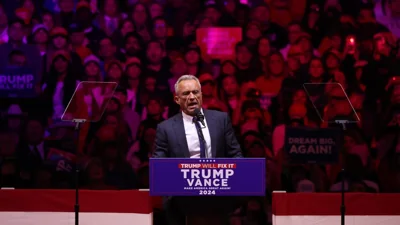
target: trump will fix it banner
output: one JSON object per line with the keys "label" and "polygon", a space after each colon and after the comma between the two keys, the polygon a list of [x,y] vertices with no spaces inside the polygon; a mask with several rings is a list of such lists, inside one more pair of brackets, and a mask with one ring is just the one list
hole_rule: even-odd
{"label": "trump will fix it banner", "polygon": [[234,59],[235,54],[235,46],[238,42],[242,40],[242,29],[238,27],[233,28],[200,28],[196,30],[196,39],[197,45],[201,48],[202,57],[223,60]]}

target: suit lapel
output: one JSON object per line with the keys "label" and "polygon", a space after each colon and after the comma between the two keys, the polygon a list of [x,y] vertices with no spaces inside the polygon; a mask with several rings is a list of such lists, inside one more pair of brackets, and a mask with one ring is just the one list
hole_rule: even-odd
{"label": "suit lapel", "polygon": [[217,147],[217,140],[215,139],[216,135],[216,130],[217,132],[216,125],[216,121],[214,121],[214,117],[213,117],[211,112],[208,110],[203,109],[204,114],[208,128],[211,140],[211,147],[212,157],[214,158],[216,157]]}
{"label": "suit lapel", "polygon": [[174,125],[173,125],[176,136],[179,144],[185,157],[189,159],[190,155],[187,142],[185,130],[183,122],[183,118],[181,112],[174,117]]}

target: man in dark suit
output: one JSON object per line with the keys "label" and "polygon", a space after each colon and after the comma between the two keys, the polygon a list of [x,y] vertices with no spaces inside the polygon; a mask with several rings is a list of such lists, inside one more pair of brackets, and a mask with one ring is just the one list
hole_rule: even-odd
{"label": "man in dark suit", "polygon": [[48,150],[49,150],[44,141],[44,133],[45,135],[44,124],[40,118],[32,117],[28,119],[23,135],[23,138],[18,147],[16,152],[18,161],[21,178],[24,188],[30,188],[34,180],[35,172],[43,166],[48,154]]}
{"label": "man in dark suit", "polygon": [[[155,147],[153,156],[155,158],[241,158],[242,154],[240,146],[235,136],[228,114],[223,112],[202,109],[202,100],[201,85],[199,81],[195,76],[189,75],[182,75],[175,84],[175,94],[174,101],[179,104],[182,112],[163,122],[158,125],[156,134]],[[164,198],[164,205],[166,212],[167,219],[170,225],[178,225],[185,224],[185,214],[178,208],[182,208],[182,202],[192,202],[181,200],[184,198],[179,198],[181,203],[176,203],[176,198],[170,197]],[[196,224],[213,223],[217,220],[221,221],[221,216],[217,214],[217,217],[209,218],[205,221],[200,219],[200,217],[206,218],[206,216],[197,216],[197,218],[191,219],[190,224]],[[197,205],[205,205],[197,208],[210,209],[210,201],[203,201],[205,197],[195,199],[203,202]],[[197,114],[199,109],[204,116],[204,124],[197,121],[196,112]],[[213,204],[214,206],[219,204]]]}

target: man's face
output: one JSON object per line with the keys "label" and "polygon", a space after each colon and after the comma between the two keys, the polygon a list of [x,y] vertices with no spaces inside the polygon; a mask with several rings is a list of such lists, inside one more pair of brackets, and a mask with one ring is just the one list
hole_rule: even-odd
{"label": "man's face", "polygon": [[71,34],[70,39],[72,44],[75,45],[80,46],[84,43],[85,39],[85,35],[84,32],[75,32]]}
{"label": "man's face", "polygon": [[178,93],[176,93],[175,100],[176,103],[179,104],[183,112],[189,115],[194,115],[194,112],[196,108],[200,109],[202,104],[202,96],[200,84],[195,80],[182,80],[178,85]]}
{"label": "man's face", "polygon": [[42,141],[44,133],[44,130],[42,124],[41,124],[37,121],[30,121],[27,126],[26,133],[27,139],[30,145],[31,144],[38,144]]}
{"label": "man's face", "polygon": [[44,16],[43,14],[42,21],[43,19],[43,24],[48,28],[46,29],[50,30],[54,27],[54,23],[53,18],[51,15],[52,14],[45,14]]}
{"label": "man's face", "polygon": [[253,17],[256,21],[263,23],[265,23],[269,22],[270,17],[268,8],[264,6],[260,6],[255,9],[254,8]]}
{"label": "man's face", "polygon": [[108,39],[103,39],[100,43],[100,50],[101,56],[106,57],[111,57],[115,55],[116,49],[112,42]]}
{"label": "man's face", "polygon": [[160,4],[156,3],[153,3],[150,7],[150,13],[152,18],[159,17],[157,16],[162,16],[163,12],[163,8]]}
{"label": "man's face", "polygon": [[58,49],[64,49],[62,48],[66,47],[67,43],[67,39],[63,36],[58,35],[58,36],[53,37],[52,42],[55,48]]}
{"label": "man's face", "polygon": [[198,63],[200,59],[200,56],[198,52],[194,50],[192,50],[188,51],[185,55],[185,60],[189,65],[193,65]]}
{"label": "man's face", "polygon": [[156,88],[157,80],[153,77],[150,77],[146,78],[146,79],[144,83],[145,89],[149,92],[155,92]]}
{"label": "man's face", "polygon": [[139,41],[134,37],[131,37],[127,38],[125,45],[125,49],[126,49],[128,53],[133,54],[134,54],[138,51],[140,50]]}
{"label": "man's face", "polygon": [[161,39],[165,38],[167,35],[167,25],[164,20],[157,20],[154,25],[154,34],[156,38]]}
{"label": "man's face", "polygon": [[205,17],[210,18],[211,22],[214,24],[218,23],[219,17],[220,19],[220,15],[219,11],[214,8],[211,7],[207,9],[205,13]]}
{"label": "man's face", "polygon": [[245,65],[249,63],[250,63],[251,59],[252,56],[250,52],[245,46],[242,46],[238,48],[237,53],[237,59],[238,63],[243,64],[241,65]]}
{"label": "man's face", "polygon": [[293,44],[297,41],[301,34],[302,30],[300,26],[296,24],[295,25],[291,25],[288,29],[289,37],[289,41],[292,45]]}
{"label": "man's face", "polygon": [[39,29],[35,34],[34,38],[36,43],[42,44],[47,43],[47,42],[49,38],[48,33],[43,29]]}
{"label": "man's face", "polygon": [[258,108],[249,108],[245,111],[244,116],[245,119],[246,117],[246,120],[257,120],[262,118],[262,113],[260,109]]}
{"label": "man's face", "polygon": [[159,115],[161,112],[161,107],[160,103],[159,103],[155,100],[150,100],[147,106],[147,110],[149,115],[154,116]]}
{"label": "man's face", "polygon": [[116,112],[118,111],[119,103],[118,104],[117,100],[113,99],[111,99],[108,104],[106,110],[108,112],[113,113],[111,112]]}
{"label": "man's face", "polygon": [[16,41],[22,41],[22,40],[24,36],[24,29],[22,24],[18,23],[13,23],[9,28],[8,33],[11,40]]}
{"label": "man's face", "polygon": [[360,23],[364,23],[373,22],[375,21],[374,16],[374,12],[372,10],[368,9],[362,9],[359,14],[358,18],[358,22]]}
{"label": "man's face", "polygon": [[156,63],[160,63],[162,59],[163,51],[159,43],[153,42],[154,43],[150,43],[147,50],[147,58],[151,61],[149,62]]}
{"label": "man's face", "polygon": [[204,93],[205,96],[212,97],[214,93],[214,90],[215,84],[213,80],[204,80],[206,81],[202,81],[201,85],[202,93]]}
{"label": "man's face", "polygon": [[135,8],[132,15],[133,20],[138,24],[144,24],[147,18],[146,9],[143,5],[140,4],[135,7]]}
{"label": "man's face", "polygon": [[104,10],[105,14],[109,16],[113,16],[117,14],[118,10],[118,8],[115,0],[106,0],[104,6]]}
{"label": "man's face", "polygon": [[62,74],[67,71],[68,67],[68,62],[64,59],[60,57],[54,61],[54,67],[58,73]]}
{"label": "man's face", "polygon": [[184,60],[180,59],[179,59],[177,60],[176,60],[171,68],[171,73],[175,76],[180,76],[186,73],[187,69],[187,66]]}

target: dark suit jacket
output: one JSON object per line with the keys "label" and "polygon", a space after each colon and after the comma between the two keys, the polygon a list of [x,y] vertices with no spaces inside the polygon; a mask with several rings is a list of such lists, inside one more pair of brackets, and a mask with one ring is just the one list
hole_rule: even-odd
{"label": "dark suit jacket", "polygon": [[[210,135],[211,141],[211,150],[213,158],[243,158],[240,146],[237,140],[229,117],[227,113],[211,110],[207,110],[203,109]],[[179,113],[167,120],[160,123],[157,128],[155,144],[155,149],[153,155],[154,158],[189,158],[190,156],[183,121],[183,117],[181,111]],[[169,225],[184,225],[185,221],[186,211],[193,211],[209,214],[202,209],[210,208],[210,210],[221,211],[226,207],[226,203],[231,204],[230,200],[225,198],[217,200],[213,197],[209,198],[202,196],[201,199],[194,197],[164,197],[163,202],[166,219]],[[184,208],[189,209],[191,210],[185,210]],[[210,207],[211,205],[216,207]]]}
{"label": "dark suit jacket", "polygon": [[[227,113],[211,110],[207,110],[203,109],[210,135],[211,141],[212,158],[243,158],[240,146],[236,138],[231,122]],[[153,158],[189,158],[190,156],[183,121],[182,113],[179,113],[171,118],[159,124],[157,128],[154,153],[153,154]]]}
{"label": "dark suit jacket", "polygon": [[29,145],[24,143],[19,145],[17,149],[17,157],[19,161],[19,163],[20,169],[25,170],[34,170],[40,168],[43,164],[44,162],[47,158],[49,151],[49,149],[46,143],[46,142],[43,143],[44,159],[37,160],[35,153],[32,152],[29,146]]}

